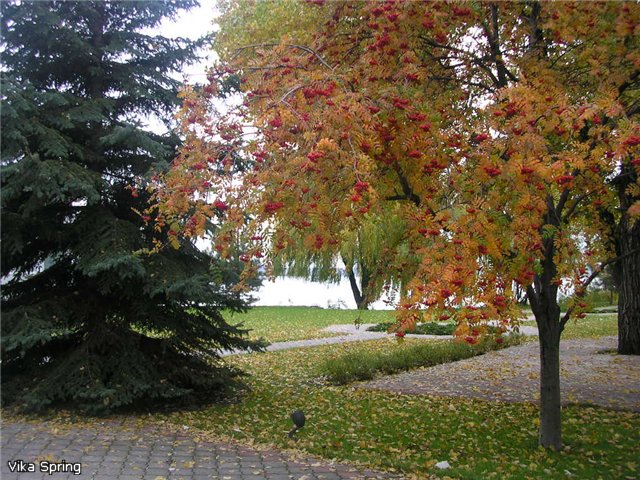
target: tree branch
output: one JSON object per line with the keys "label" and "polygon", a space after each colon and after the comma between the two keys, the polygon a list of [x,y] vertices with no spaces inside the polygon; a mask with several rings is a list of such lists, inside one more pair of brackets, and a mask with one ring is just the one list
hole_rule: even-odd
{"label": "tree branch", "polygon": [[588,193],[578,196],[572,205],[570,206],[568,210],[562,218],[565,223],[568,221],[575,211],[581,202],[586,199],[590,196],[596,192],[588,192]]}
{"label": "tree branch", "polygon": [[640,79],[640,70],[636,70],[630,75],[629,79],[622,83],[618,88],[618,92],[619,96],[628,88],[635,83]]}
{"label": "tree branch", "polygon": [[562,209],[563,211],[565,205],[568,200],[570,192],[570,190],[565,188],[562,192],[557,205],[554,212],[559,222],[561,221],[562,217]]}
{"label": "tree branch", "polygon": [[291,69],[308,70],[306,67],[298,65],[290,65],[292,66],[284,65],[269,65],[265,66],[242,67],[246,69],[246,70],[251,71],[272,70],[289,68]]}
{"label": "tree branch", "polygon": [[[620,255],[603,262],[595,269],[582,285],[579,291],[576,292],[576,296],[580,298],[584,297],[587,288],[592,282],[602,271],[606,266],[632,256],[640,254],[640,248],[638,248],[626,253],[627,254]],[[561,328],[563,329],[575,307],[573,304],[567,311],[560,321]]]}
{"label": "tree branch", "polygon": [[399,165],[395,163],[394,168],[395,172],[396,171],[404,196],[403,198],[412,202],[417,206],[420,206],[421,202],[419,196],[414,193],[405,176],[403,175]]}
{"label": "tree branch", "polygon": [[[419,36],[420,39],[429,46],[436,48],[440,48],[452,51],[453,52],[458,53],[466,57],[469,62],[476,65],[488,74],[493,84],[498,86],[499,82],[495,76],[490,67],[484,63],[485,58],[479,58],[470,54],[469,52],[449,45],[443,45],[427,37]],[[446,65],[441,61],[451,59],[451,57],[437,57],[430,52],[426,52],[430,57],[436,60],[443,69],[454,69],[458,66]],[[464,66],[463,62],[460,66]]]}
{"label": "tree branch", "polygon": [[495,64],[498,75],[496,87],[501,88],[508,85],[507,77],[513,81],[517,83],[517,78],[508,70],[502,58],[502,53],[500,49],[498,15],[498,7],[495,3],[490,5],[491,21],[491,29],[484,21],[482,24],[491,52],[491,61]]}
{"label": "tree branch", "polygon": [[297,49],[302,50],[315,56],[324,66],[333,71],[333,69],[324,59],[319,53],[309,47],[301,45],[293,44],[267,43],[263,43],[259,44],[254,44],[241,47],[237,48],[235,53],[239,53],[244,50],[249,49],[253,49],[263,47],[269,47],[284,46],[289,48],[293,48]]}

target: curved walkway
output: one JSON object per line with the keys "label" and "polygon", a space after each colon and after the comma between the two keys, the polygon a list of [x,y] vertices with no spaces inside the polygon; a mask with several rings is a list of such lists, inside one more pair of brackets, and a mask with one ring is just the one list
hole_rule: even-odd
{"label": "curved walkway", "polygon": [[[266,351],[276,351],[297,348],[309,347],[332,344],[371,340],[392,337],[395,335],[383,332],[373,332],[367,331],[368,328],[377,324],[362,324],[358,327],[352,324],[339,324],[326,327],[323,331],[333,333],[342,334],[337,336],[312,339],[271,343],[266,349]],[[428,340],[453,338],[453,336],[443,335],[406,334],[406,338],[416,338]],[[527,335],[538,335],[537,328],[526,326],[520,326],[520,333]],[[237,354],[243,354],[248,352],[240,350],[235,350],[231,351],[223,351],[220,355],[227,356]]]}
{"label": "curved walkway", "polygon": [[[382,389],[407,394],[421,394],[439,396],[474,398],[492,401],[521,402],[537,402],[539,398],[539,383],[540,373],[539,348],[536,342],[492,352],[477,357],[385,377],[358,385],[362,388]],[[579,403],[640,412],[640,356],[610,354],[618,346],[616,337],[602,337],[597,339],[561,340],[561,385],[563,404]]]}
{"label": "curved walkway", "polygon": [[[132,419],[112,420],[89,426],[46,424],[4,419],[2,426],[2,460],[1,479],[6,480],[40,479],[57,480],[66,479],[121,480],[233,480],[258,479],[279,480],[292,479],[303,480],[384,479],[401,477],[309,457],[295,458],[284,452],[210,441],[179,427],[164,425],[142,425]],[[23,461],[22,467],[34,464],[35,472],[19,473],[10,471],[8,462]],[[52,463],[60,471],[50,474]],[[40,465],[45,465],[45,471],[40,471]],[[80,475],[74,474],[74,468],[80,471]]]}
{"label": "curved walkway", "polygon": [[[297,348],[310,347],[331,344],[359,341],[372,340],[387,337],[389,334],[378,332],[367,332],[368,325],[364,325],[358,330],[352,325],[333,325],[322,330],[337,333],[343,333],[343,335],[303,340],[298,340],[272,343],[266,347],[266,351],[276,351]],[[231,351],[223,351],[222,356],[247,353],[246,351],[240,350],[235,350]],[[331,330],[334,327],[353,327],[353,331]]]}

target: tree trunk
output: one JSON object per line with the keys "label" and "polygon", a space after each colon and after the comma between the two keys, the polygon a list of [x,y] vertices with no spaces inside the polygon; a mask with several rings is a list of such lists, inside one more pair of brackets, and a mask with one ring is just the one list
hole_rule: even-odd
{"label": "tree trunk", "polygon": [[366,267],[362,261],[360,265],[361,275],[361,300],[358,306],[358,310],[367,310],[371,299],[370,284],[371,276],[369,271]]}
{"label": "tree trunk", "polygon": [[360,310],[368,310],[369,301],[368,303],[366,300],[362,300],[361,302],[357,304],[357,309]]}
{"label": "tree trunk", "polygon": [[559,348],[560,340],[560,328],[541,327],[543,322],[538,322],[539,328],[540,360],[540,419],[539,444],[546,448],[552,448],[558,451],[562,445],[561,420],[560,362]]}
{"label": "tree trunk", "polygon": [[[555,280],[558,272],[554,259],[555,252],[554,237],[549,237],[544,240],[544,255],[542,263],[543,273],[534,275],[534,284],[527,287],[527,294],[539,331],[540,359],[540,404],[539,415],[540,421],[539,444],[545,448],[560,450],[562,445],[560,374],[560,338],[564,325],[560,319],[560,308],[557,301],[558,291],[558,286]],[[555,207],[552,197],[548,197],[548,211],[544,223],[558,227],[563,203],[561,199],[558,207]],[[562,198],[566,199],[567,195],[563,192]]]}
{"label": "tree trunk", "polygon": [[619,239],[621,255],[627,255],[618,262],[621,277],[619,287],[618,310],[618,354],[640,355],[640,253],[631,254],[635,251],[640,250],[640,222],[636,221],[635,225],[631,228],[627,228],[628,216],[626,212],[621,221],[621,234]]}
{"label": "tree trunk", "polygon": [[356,277],[354,271],[353,266],[344,264],[346,265],[346,270],[349,281],[352,291],[355,302],[358,310],[366,310],[368,306],[368,303],[361,293],[357,283]]}
{"label": "tree trunk", "polygon": [[614,292],[613,289],[610,289],[609,292],[609,304],[610,306],[613,305],[614,296]]}

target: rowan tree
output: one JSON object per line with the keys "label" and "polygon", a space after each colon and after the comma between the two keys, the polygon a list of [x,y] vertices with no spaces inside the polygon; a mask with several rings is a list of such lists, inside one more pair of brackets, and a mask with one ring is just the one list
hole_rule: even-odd
{"label": "rowan tree", "polygon": [[170,226],[146,225],[140,213],[148,206],[149,196],[145,188],[148,177],[168,166],[181,142],[175,133],[159,134],[146,127],[139,118],[151,114],[168,121],[176,109],[179,83],[170,75],[198,58],[197,50],[203,42],[166,38],[143,30],[156,28],[160,22],[198,4],[193,0],[178,0],[162,2],[2,2],[2,401],[34,409],[63,404],[95,411],[159,401],[213,397],[238,373],[218,359],[220,348],[254,348],[243,330],[226,322],[220,310],[243,311],[247,301],[230,287],[236,282],[229,266],[202,253],[187,239],[181,239],[182,249],[163,248],[153,258],[139,253],[167,243]]}
{"label": "rowan tree", "polygon": [[[459,337],[472,344],[486,332],[487,321],[494,320],[505,328],[518,320],[512,284],[525,288],[539,329],[541,368],[540,445],[561,448],[559,341],[566,322],[584,316],[586,287],[606,264],[616,262],[624,272],[621,318],[631,325],[638,321],[638,229],[640,208],[638,179],[640,131],[637,121],[640,56],[637,31],[640,9],[636,3],[519,3],[363,2],[327,2],[316,0],[298,6],[304,13],[317,8],[315,28],[298,42],[291,34],[275,41],[251,41],[234,49],[225,44],[221,61],[210,73],[209,96],[231,77],[236,79],[244,95],[242,105],[216,113],[206,96],[187,90],[181,122],[188,141],[167,181],[171,188],[157,193],[159,217],[186,224],[194,214],[207,216],[217,212],[208,191],[224,192],[224,231],[214,241],[223,254],[234,235],[247,234],[255,241],[244,257],[271,258],[303,238],[309,251],[338,253],[343,239],[377,216],[389,211],[403,220],[408,248],[420,260],[398,306],[400,320],[408,327],[426,310],[437,309],[443,319],[456,312]],[[234,181],[211,174],[237,150],[255,157],[255,170]],[[390,276],[402,273],[407,261],[391,251],[385,258]],[[232,7],[222,18],[220,38],[232,38],[236,28]],[[574,298],[562,317],[557,295],[562,288]],[[233,4],[245,14],[251,2]]]}

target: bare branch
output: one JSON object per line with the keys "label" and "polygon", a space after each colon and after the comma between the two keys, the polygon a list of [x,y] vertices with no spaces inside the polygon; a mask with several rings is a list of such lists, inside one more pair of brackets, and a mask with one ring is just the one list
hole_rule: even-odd
{"label": "bare branch", "polygon": [[288,91],[280,98],[279,102],[283,102],[291,95],[300,89],[303,88],[303,85],[298,85],[292,88]]}
{"label": "bare branch", "polygon": [[[627,254],[620,255],[603,262],[595,269],[582,285],[580,290],[575,293],[578,298],[583,298],[586,293],[586,289],[592,282],[603,270],[606,266],[632,256],[640,254],[640,248],[638,248],[626,253]],[[567,311],[560,321],[561,328],[563,328],[568,321],[575,307],[573,304]]]}
{"label": "bare branch", "polygon": [[270,70],[283,69],[287,68],[301,70],[309,70],[305,67],[300,65],[267,65],[269,66],[265,66],[257,67],[259,66],[251,67],[243,67],[247,70],[251,71]]}
{"label": "bare branch", "polygon": [[640,79],[640,70],[636,70],[630,75],[629,79],[621,84],[618,88],[618,94],[621,95],[628,88],[639,81]]}
{"label": "bare branch", "polygon": [[260,44],[256,44],[239,47],[236,51],[237,54],[244,50],[250,49],[254,49],[262,47],[269,47],[284,46],[289,48],[293,48],[297,49],[302,50],[315,56],[324,66],[333,71],[333,69],[324,59],[320,54],[311,48],[306,46],[293,44],[267,43],[262,43]]}
{"label": "bare branch", "polygon": [[589,192],[584,194],[577,197],[573,203],[569,208],[562,218],[565,223],[569,220],[574,213],[577,208],[582,201],[588,198],[596,192]]}
{"label": "bare branch", "polygon": [[566,187],[562,192],[557,205],[554,212],[559,222],[562,218],[562,209],[563,211],[565,205],[569,198],[570,190]]}
{"label": "bare branch", "polygon": [[402,172],[399,165],[395,164],[393,169],[396,171],[404,196],[403,198],[410,201],[416,205],[416,206],[420,206],[421,202],[420,197],[414,193],[408,181]]}

